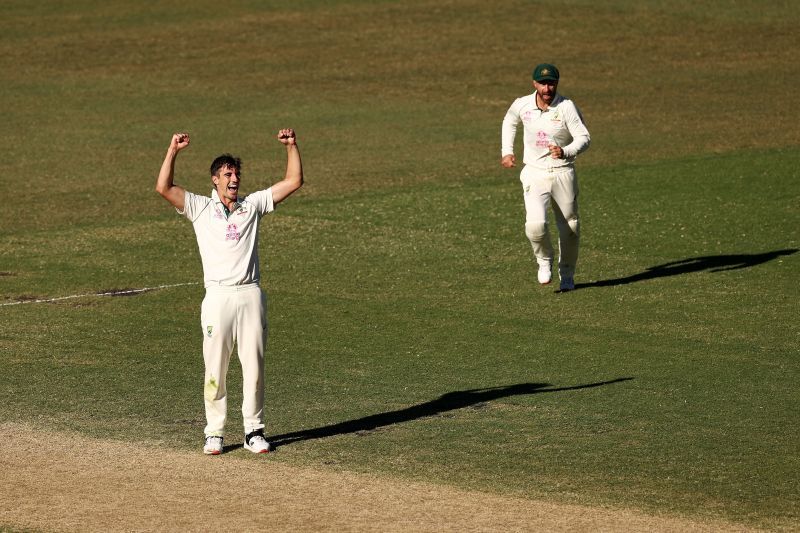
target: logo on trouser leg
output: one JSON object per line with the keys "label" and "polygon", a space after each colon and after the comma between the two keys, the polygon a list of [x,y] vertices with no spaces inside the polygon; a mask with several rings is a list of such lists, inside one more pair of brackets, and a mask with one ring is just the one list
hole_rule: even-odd
{"label": "logo on trouser leg", "polygon": [[205,399],[212,400],[216,399],[219,386],[215,378],[212,375],[205,384],[204,387],[204,395]]}
{"label": "logo on trouser leg", "polygon": [[212,336],[213,326],[209,325],[206,329],[207,333],[207,336],[210,337]]}

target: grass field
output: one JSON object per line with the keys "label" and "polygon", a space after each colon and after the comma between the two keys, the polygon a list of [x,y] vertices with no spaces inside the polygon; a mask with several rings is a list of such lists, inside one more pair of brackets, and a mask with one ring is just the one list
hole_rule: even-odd
{"label": "grass field", "polygon": [[[281,178],[286,159],[273,134],[283,126],[297,129],[308,184],[265,221],[261,236],[262,275],[270,300],[270,338],[267,359],[268,430],[278,449],[267,461],[425,482],[553,502],[637,509],[669,515],[731,520],[749,527],[800,529],[800,486],[798,321],[800,132],[796,124],[800,7],[791,2],[612,2],[308,1],[283,6],[254,2],[135,5],[124,2],[5,2],[0,28],[4,164],[3,185],[20,203],[0,211],[0,420],[118,440],[147,439],[169,449],[199,450],[202,433],[202,363],[198,323],[202,273],[192,230],[152,189],[172,132],[189,130],[193,144],[178,159],[176,181],[193,192],[206,192],[208,163],[228,150],[243,157],[245,193]],[[547,59],[562,69],[561,91],[580,105],[593,136],[592,148],[578,160],[583,236],[576,291],[562,295],[536,285],[517,173],[499,166],[499,126],[509,103],[529,90],[531,67]],[[231,363],[229,433],[234,444],[240,430],[237,363]],[[89,296],[39,303],[31,300],[191,283],[118,297]]]}

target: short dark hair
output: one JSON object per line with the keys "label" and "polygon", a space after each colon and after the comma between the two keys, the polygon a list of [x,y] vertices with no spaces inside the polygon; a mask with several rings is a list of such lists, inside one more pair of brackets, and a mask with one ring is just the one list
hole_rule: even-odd
{"label": "short dark hair", "polygon": [[212,163],[210,167],[210,176],[216,176],[223,167],[230,167],[236,170],[237,174],[241,174],[241,167],[242,163],[240,158],[234,156],[228,153],[226,153],[217,157]]}

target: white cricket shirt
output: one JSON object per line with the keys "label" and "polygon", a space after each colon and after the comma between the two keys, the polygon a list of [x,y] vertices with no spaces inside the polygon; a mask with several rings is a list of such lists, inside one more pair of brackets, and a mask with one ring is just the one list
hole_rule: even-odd
{"label": "white cricket shirt", "polygon": [[[576,156],[587,149],[590,143],[590,135],[575,104],[569,99],[557,94],[548,109],[543,111],[537,107],[536,93],[515,99],[507,112],[502,123],[501,144],[501,157],[514,153],[514,142],[519,122],[523,123],[523,142],[524,148],[523,163],[538,169],[549,170],[561,167],[573,167]],[[562,148],[564,153],[564,159],[551,158],[548,145],[555,144]]]}
{"label": "white cricket shirt", "polygon": [[216,191],[212,191],[211,197],[200,196],[186,191],[183,211],[177,211],[192,222],[196,236],[203,267],[205,287],[216,286],[232,286],[259,283],[258,233],[260,217],[271,212],[275,209],[271,188],[250,194],[243,199],[238,199],[230,213],[226,215],[226,210]]}

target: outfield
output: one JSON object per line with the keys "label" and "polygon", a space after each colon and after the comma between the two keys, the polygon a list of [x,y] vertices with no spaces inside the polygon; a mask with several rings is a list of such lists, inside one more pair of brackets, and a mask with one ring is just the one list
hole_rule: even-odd
{"label": "outfield", "polygon": [[[173,131],[188,130],[193,143],[178,160],[176,182],[197,193],[206,191],[208,163],[222,151],[233,151],[245,161],[244,192],[267,185],[282,174],[285,155],[273,136],[281,126],[297,129],[308,184],[266,220],[261,233],[262,275],[270,300],[270,337],[267,358],[268,431],[278,450],[264,459],[239,448],[239,368],[231,362],[228,452],[215,459],[255,467],[358,476],[531,502],[626,512],[746,528],[799,530],[798,323],[800,129],[796,125],[800,7],[784,2],[635,2],[489,3],[468,0],[381,2],[307,0],[278,8],[240,0],[222,12],[214,2],[136,7],[124,2],[5,2],[0,34],[5,188],[21,201],[0,211],[0,407],[0,426],[21,438],[42,430],[107,447],[137,442],[177,461],[200,451],[202,428],[202,364],[198,323],[202,273],[192,230],[154,191],[155,177]],[[531,67],[542,59],[560,65],[561,91],[578,102],[593,135],[592,147],[578,160],[583,238],[575,292],[562,295],[538,286],[525,235],[518,172],[499,167],[500,123],[509,103],[529,89]],[[0,528],[58,529],[66,524],[25,522],[0,506]],[[365,529],[363,518],[345,516],[329,526]],[[13,469],[2,469],[6,491],[18,482]],[[591,528],[566,516],[563,528]]]}

